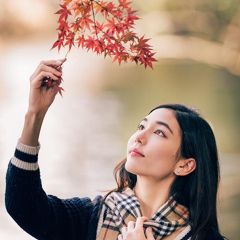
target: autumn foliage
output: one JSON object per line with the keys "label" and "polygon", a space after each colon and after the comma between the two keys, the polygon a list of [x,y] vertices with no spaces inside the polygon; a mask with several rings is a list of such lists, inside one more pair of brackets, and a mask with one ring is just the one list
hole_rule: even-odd
{"label": "autumn foliage", "polygon": [[[132,62],[152,68],[152,62],[156,61],[151,46],[146,42],[150,41],[143,36],[139,38],[134,31],[134,22],[139,19],[136,15],[136,11],[132,10],[130,6],[132,2],[128,2],[128,0],[118,0],[118,4],[116,4],[112,1],[94,0],[61,0],[60,10],[55,13],[59,15],[58,23],[59,25],[57,29],[58,33],[58,40],[53,44],[52,49],[57,47],[58,51],[63,47],[69,47],[66,56],[73,46],[92,51],[105,56],[103,57],[109,56],[113,58],[113,62],[118,61],[119,65],[123,62]],[[43,79],[42,86],[46,86],[47,90],[54,85],[58,85],[58,92],[62,95],[63,88],[59,85],[63,82],[61,77],[57,81],[50,78],[49,76]]]}
{"label": "autumn foliage", "polygon": [[58,40],[53,44],[52,48],[58,48],[59,51],[62,47],[68,47],[68,52],[71,50],[72,46],[75,46],[101,54],[112,57],[114,61],[118,61],[119,65],[123,62],[133,61],[137,64],[142,64],[146,67],[148,66],[152,68],[152,62],[157,60],[153,56],[152,49],[148,42],[149,39],[145,39],[143,35],[140,39],[134,32],[134,22],[139,19],[136,15],[136,11],[132,10],[130,6],[132,4],[126,0],[118,0],[117,4],[111,1],[95,0],[63,0],[60,6],[60,10],[55,13],[60,15],[58,21],[59,25],[57,29],[58,33]]}

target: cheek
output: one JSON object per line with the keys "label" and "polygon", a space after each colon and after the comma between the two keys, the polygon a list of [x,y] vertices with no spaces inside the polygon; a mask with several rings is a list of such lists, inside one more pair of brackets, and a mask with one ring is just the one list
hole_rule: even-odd
{"label": "cheek", "polygon": [[161,142],[161,144],[155,143],[157,142],[152,141],[149,145],[148,151],[153,158],[156,159],[165,159],[173,155],[174,153],[174,149],[172,145],[170,144],[165,144],[165,142]]}
{"label": "cheek", "polygon": [[174,157],[176,157],[176,155],[179,149],[179,145],[180,145],[177,141],[173,140],[165,140],[165,139],[161,141],[151,141],[149,145],[149,151],[151,148],[151,155],[155,157],[156,158],[164,159],[168,158],[171,159]]}
{"label": "cheek", "polygon": [[174,149],[172,148],[163,147],[163,148],[156,150],[158,151],[153,151],[149,159],[147,159],[147,163],[145,167],[145,172],[154,177],[159,178],[164,178],[173,174],[174,168],[175,164],[176,166],[177,159],[176,161],[176,156],[174,153]]}
{"label": "cheek", "polygon": [[162,144],[161,146],[154,145],[148,159],[147,159],[149,166],[148,164],[148,169],[152,169],[154,172],[159,170],[160,169],[164,171],[164,169],[172,168],[176,163],[177,162],[177,158],[176,154],[177,152],[177,148],[171,144],[167,145]]}

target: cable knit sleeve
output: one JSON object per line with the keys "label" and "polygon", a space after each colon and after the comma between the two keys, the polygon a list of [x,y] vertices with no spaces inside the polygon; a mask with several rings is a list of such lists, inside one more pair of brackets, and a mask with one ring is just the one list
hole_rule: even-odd
{"label": "cable knit sleeve", "polygon": [[38,154],[40,147],[30,147],[23,144],[19,141],[16,148],[14,156],[11,160],[8,167],[6,179],[6,185],[5,202],[7,211],[20,227],[37,239],[60,240],[67,240],[87,239],[86,235],[89,227],[90,221],[93,217],[92,214],[96,205],[100,200],[100,196],[92,202],[89,198],[83,198],[61,199],[51,195],[46,195],[42,187],[39,168],[38,165]]}

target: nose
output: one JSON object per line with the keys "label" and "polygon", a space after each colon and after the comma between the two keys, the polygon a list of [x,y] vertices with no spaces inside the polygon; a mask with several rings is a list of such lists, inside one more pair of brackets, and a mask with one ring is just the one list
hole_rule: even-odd
{"label": "nose", "polygon": [[146,135],[145,131],[141,131],[141,132],[136,133],[135,137],[135,141],[136,143],[145,144],[146,140]]}

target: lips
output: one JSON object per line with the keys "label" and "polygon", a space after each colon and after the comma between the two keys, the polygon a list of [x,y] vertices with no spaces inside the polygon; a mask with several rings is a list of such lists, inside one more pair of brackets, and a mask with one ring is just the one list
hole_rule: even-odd
{"label": "lips", "polygon": [[135,149],[130,150],[130,154],[133,156],[141,157],[145,157],[137,148],[133,148]]}

